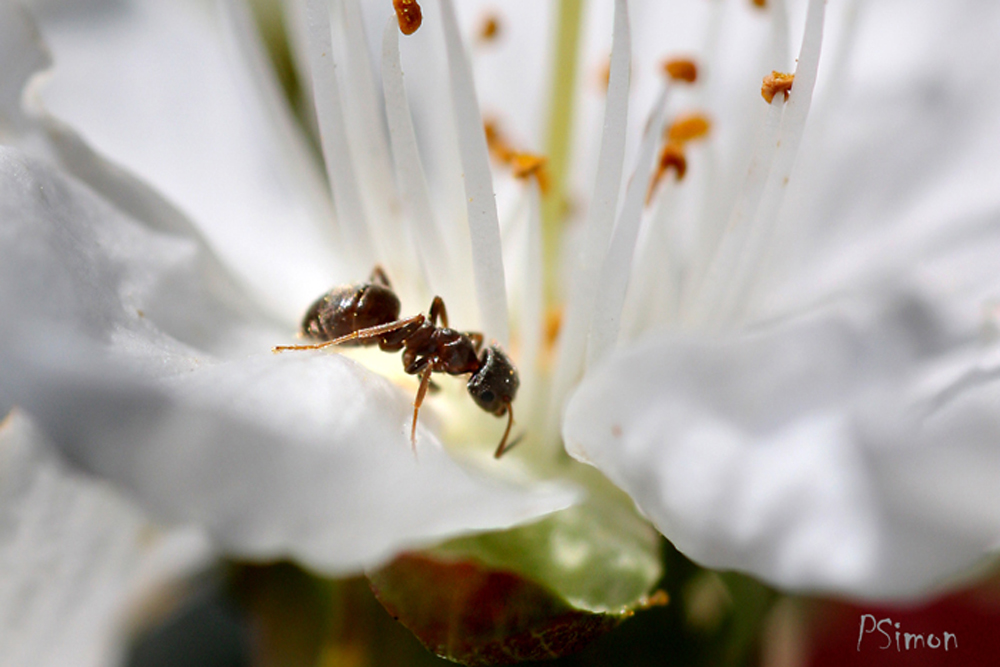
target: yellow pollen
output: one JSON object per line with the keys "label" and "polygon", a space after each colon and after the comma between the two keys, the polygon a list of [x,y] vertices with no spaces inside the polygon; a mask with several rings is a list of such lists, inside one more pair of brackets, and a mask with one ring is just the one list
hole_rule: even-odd
{"label": "yellow pollen", "polygon": [[765,8],[767,4],[767,0],[751,0],[752,4],[757,7],[760,8]]}
{"label": "yellow pollen", "polygon": [[711,122],[704,114],[698,113],[689,113],[678,116],[669,127],[666,133],[666,141],[673,143],[684,144],[690,141],[704,138],[709,132],[711,128]]}
{"label": "yellow pollen", "polygon": [[794,81],[795,74],[781,73],[773,70],[771,74],[764,77],[761,92],[762,96],[769,105],[775,96],[780,93],[784,93],[784,99],[787,100]]}
{"label": "yellow pollen", "polygon": [[393,4],[401,32],[405,35],[411,35],[419,28],[422,22],[422,12],[417,0],[393,0]]}
{"label": "yellow pollen", "polygon": [[664,61],[663,68],[666,74],[674,81],[682,81],[688,83],[694,83],[697,79],[697,65],[693,60],[680,58]]}

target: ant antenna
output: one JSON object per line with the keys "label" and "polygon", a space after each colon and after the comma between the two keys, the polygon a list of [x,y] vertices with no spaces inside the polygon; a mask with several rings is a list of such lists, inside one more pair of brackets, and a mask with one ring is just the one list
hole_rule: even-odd
{"label": "ant antenna", "polygon": [[412,317],[358,330],[334,339],[315,344],[273,346],[272,352],[277,353],[288,350],[305,350],[322,349],[330,346],[334,346],[356,340],[364,340],[378,337],[384,334],[397,331],[417,322],[421,322],[426,318],[421,314]]}
{"label": "ant antenna", "polygon": [[[509,401],[504,403],[509,417],[508,419],[508,423],[501,441],[494,455],[496,459],[500,458],[506,450],[506,443],[512,427],[514,419],[512,407],[511,403]],[[516,441],[510,446],[512,447],[518,442]]]}

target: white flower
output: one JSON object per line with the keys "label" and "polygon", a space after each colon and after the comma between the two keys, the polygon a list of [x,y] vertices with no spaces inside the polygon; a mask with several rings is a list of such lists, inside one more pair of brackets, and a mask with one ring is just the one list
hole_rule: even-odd
{"label": "white flower", "polygon": [[[20,84],[45,61],[38,46],[7,8],[2,25],[18,38],[8,48],[28,66],[8,69],[0,80],[3,138],[0,160],[4,233],[0,240],[0,310],[16,316],[1,324],[4,404],[18,403],[73,461],[132,492],[160,517],[199,522],[228,551],[251,558],[290,555],[323,572],[349,572],[448,536],[514,525],[574,503],[575,489],[549,483],[523,486],[522,460],[544,468],[563,435],[570,453],[599,467],[679,549],[708,566],[746,570],[782,586],[884,597],[917,592],[976,561],[997,538],[997,463],[989,368],[979,337],[982,309],[994,287],[991,183],[982,177],[993,157],[955,142],[962,131],[992,137],[993,97],[974,94],[990,76],[985,55],[961,70],[946,39],[989,24],[972,3],[950,10],[955,32],[940,26],[932,2],[906,3],[907,24],[892,23],[903,4],[871,3],[824,54],[812,110],[824,4],[813,0],[791,23],[805,34],[791,98],[766,106],[754,90],[770,69],[794,69],[782,2],[760,14],[747,3],[634,3],[636,93],[628,99],[629,29],[619,1],[606,116],[591,117],[596,98],[582,104],[577,148],[587,156],[604,117],[600,154],[574,175],[586,214],[566,266],[543,272],[557,250],[541,253],[533,216],[515,214],[519,203],[536,212],[535,187],[497,177],[499,216],[526,239],[501,251],[480,122],[454,26],[433,19],[403,45],[407,79],[430,185],[422,185],[401,95],[386,88],[389,137],[384,136],[355,1],[334,13],[336,39],[328,44],[321,2],[308,2],[300,19],[334,206],[264,69],[234,67],[201,3],[134,1],[114,12],[42,14],[59,68],[41,93],[47,108],[181,209],[99,157],[43,112],[21,113]],[[507,341],[505,280],[517,305],[514,329],[526,394],[516,408],[529,439],[488,474],[478,467],[501,425],[456,393],[422,411],[415,461],[408,443],[409,393],[341,354],[270,354],[269,347],[287,340],[308,304],[333,284],[361,279],[380,260],[413,313],[441,292],[455,324]],[[711,139],[690,149],[690,173],[643,208],[659,124],[641,142],[646,111],[658,119],[694,103],[714,119]],[[703,23],[706,72],[703,87],[658,98],[654,58],[675,52],[661,31],[692,16]],[[569,274],[564,323],[552,376],[541,374],[541,288],[562,273]],[[537,61],[513,84],[500,76],[492,93],[488,59],[477,58],[479,96],[509,111],[522,103],[537,118]],[[229,12],[244,56],[260,56],[239,12]],[[941,29],[942,50],[924,58],[920,30]],[[364,9],[379,36],[391,9],[387,1]],[[400,208],[390,183],[396,171],[411,236],[400,242]],[[386,73],[393,71],[395,30],[384,33]],[[912,34],[914,45],[885,43],[888,34]],[[611,6],[593,8],[604,35]],[[522,137],[544,130],[511,122]]]}
{"label": "white flower", "polygon": [[[641,322],[651,309],[659,326],[619,349],[584,379],[567,408],[563,431],[570,453],[596,466],[633,497],[643,513],[688,556],[709,567],[750,572],[782,587],[880,598],[919,595],[983,559],[1000,534],[1000,437],[996,382],[995,303],[1000,285],[1000,212],[996,199],[1000,162],[986,146],[998,135],[994,33],[1000,13],[975,2],[954,4],[943,14],[931,3],[846,3],[847,21],[834,25],[834,47],[824,46],[816,97],[793,171],[781,152],[803,127],[795,111],[800,74],[776,134],[758,155],[772,166],[744,179],[749,201],[709,186],[710,197],[729,198],[720,211],[710,199],[678,211],[670,229],[672,243],[728,225],[713,259],[699,253],[697,242],[648,266],[662,280],[674,280],[661,292],[633,268],[631,289],[662,297],[638,300],[632,316]],[[811,66],[820,35],[811,31],[808,18],[798,70]],[[720,125],[739,122],[738,109],[711,108]]]}
{"label": "white flower", "polygon": [[[75,463],[116,483],[139,498],[158,519],[199,523],[228,552],[251,558],[293,557],[320,571],[337,575],[380,564],[401,550],[433,543],[452,535],[508,527],[571,505],[578,494],[571,486],[547,483],[525,484],[525,476],[491,474],[448,456],[431,428],[432,410],[421,415],[417,458],[409,446],[410,393],[340,354],[272,354],[271,346],[290,340],[308,303],[331,286],[352,278],[344,267],[357,248],[340,257],[333,253],[331,220],[309,205],[330,206],[314,172],[283,177],[278,150],[285,148],[260,109],[246,106],[247,70],[233,72],[211,18],[201,4],[135,2],[106,13],[47,6],[45,29],[59,53],[65,41],[83,40],[79,58],[65,58],[66,68],[94,66],[78,113],[86,117],[87,104],[119,98],[113,137],[125,142],[146,139],[139,153],[163,171],[146,174],[199,220],[209,221],[196,233],[186,216],[129,174],[92,153],[73,132],[50,118],[28,91],[29,111],[19,108],[21,85],[47,59],[24,13],[5,2],[2,23],[12,57],[3,80],[5,146],[0,149],[2,236],[3,407],[18,404]],[[155,105],[157,123],[196,140],[189,145],[142,125],[128,126],[146,102]],[[251,286],[252,300],[208,249],[205,237]],[[151,85],[152,99],[133,92],[126,101],[101,85]],[[58,73],[52,87],[52,107],[59,110],[59,84]],[[170,53],[146,59],[142,49]],[[162,108],[155,97],[177,94]]]}

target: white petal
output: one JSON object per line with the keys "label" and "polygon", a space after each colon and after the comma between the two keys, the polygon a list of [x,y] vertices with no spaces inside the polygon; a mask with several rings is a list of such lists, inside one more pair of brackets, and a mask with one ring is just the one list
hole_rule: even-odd
{"label": "white petal", "polygon": [[[869,460],[890,443],[907,443],[905,436],[920,433],[911,446],[932,449],[953,445],[962,451],[983,451],[988,434],[996,431],[998,410],[976,412],[975,432],[922,424],[897,399],[947,360],[947,355],[962,343],[921,300],[898,292],[880,300],[843,300],[796,321],[723,339],[654,339],[616,356],[583,383],[569,405],[563,433],[571,454],[594,465],[633,497],[642,512],[683,552],[708,567],[747,571],[785,588],[844,592],[863,597],[894,597],[918,594],[977,561],[1000,534],[1000,526],[982,520],[950,525],[914,505],[902,510],[904,499],[885,462],[904,457],[905,446],[876,466]],[[922,456],[923,463],[938,465],[949,485],[939,495],[958,493],[962,484],[981,484],[968,495],[991,499],[996,492],[984,487],[986,475],[964,479],[960,468],[950,468],[946,456]],[[926,480],[937,471],[914,463]],[[895,406],[891,420],[881,407]]]}
{"label": "white petal", "polygon": [[25,118],[22,108],[22,92],[29,79],[35,72],[48,66],[51,60],[42,44],[35,28],[26,12],[19,6],[12,3],[4,3],[0,8],[0,62],[5,63],[3,74],[0,77],[0,136],[5,142],[10,140],[6,135],[14,131],[22,129],[29,121]]}
{"label": "white petal", "polygon": [[913,269],[923,257],[997,213],[1000,184],[1000,161],[990,139],[1000,135],[1000,77],[993,64],[1000,54],[994,35],[1000,27],[1000,7],[966,1],[951,5],[945,15],[935,2],[900,2],[860,3],[854,47],[841,78],[828,81],[821,63],[816,99],[781,224],[791,233],[773,248],[773,300],[802,302],[839,289],[848,282],[870,279],[872,273]]}
{"label": "white petal", "polygon": [[222,32],[199,2],[160,3],[132,1],[101,12],[58,12],[42,22],[43,35],[52,46],[55,67],[41,94],[47,108],[78,130],[92,146],[152,184],[194,219],[221,258],[262,295],[268,307],[292,321],[337,278],[345,279],[333,247],[331,222],[315,214],[312,179],[297,179],[300,169],[286,168],[287,151],[254,92],[251,76],[225,51]]}
{"label": "white petal", "polygon": [[206,525],[212,537],[233,553],[258,558],[292,557],[328,573],[345,573],[379,563],[403,548],[429,544],[455,534],[509,527],[572,504],[577,494],[564,486],[539,484],[529,488],[459,466],[425,426],[433,421],[433,405],[422,410],[416,458],[410,448],[411,394],[339,354],[270,353],[282,332],[228,303],[218,286],[199,272],[192,241],[143,229],[84,189],[7,148],[0,151],[0,310],[6,315],[0,325],[0,406],[21,405],[71,458],[89,471],[117,482],[164,518]]}
{"label": "white petal", "polygon": [[0,664],[11,667],[74,665],[85,667],[115,664],[122,658],[127,635],[145,596],[206,566],[210,556],[204,536],[193,530],[159,534],[138,509],[101,482],[67,470],[24,416],[15,412],[0,424],[0,587]]}
{"label": "white petal", "polygon": [[450,536],[510,527],[571,505],[576,497],[567,487],[541,484],[529,490],[459,466],[422,425],[418,430],[417,455],[412,454],[407,432],[412,411],[408,396],[386,381],[338,356],[323,357],[283,355],[276,360],[270,355],[244,362],[206,368],[170,383],[167,393],[123,381],[103,385],[93,369],[78,379],[41,377],[42,393],[21,400],[76,462],[123,485],[164,518],[202,523],[225,550],[245,557],[268,559],[289,557],[329,574],[345,574],[379,564],[403,549],[430,545]]}

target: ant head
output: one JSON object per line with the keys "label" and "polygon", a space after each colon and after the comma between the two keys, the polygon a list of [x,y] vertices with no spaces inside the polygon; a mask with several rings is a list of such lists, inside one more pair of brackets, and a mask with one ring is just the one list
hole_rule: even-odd
{"label": "ant head", "polygon": [[497,345],[491,345],[484,350],[479,370],[469,379],[467,386],[469,393],[478,406],[485,411],[498,416],[504,415],[514,399],[520,383],[516,368],[507,355]]}

